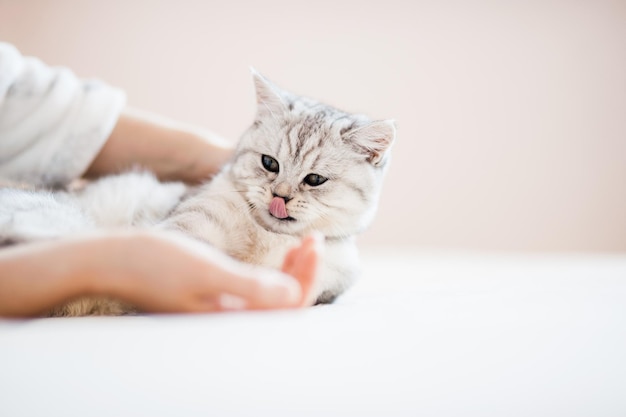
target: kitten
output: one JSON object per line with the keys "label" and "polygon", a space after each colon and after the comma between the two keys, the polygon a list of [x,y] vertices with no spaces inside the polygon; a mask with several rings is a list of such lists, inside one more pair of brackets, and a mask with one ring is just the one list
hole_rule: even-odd
{"label": "kitten", "polygon": [[[213,245],[241,261],[270,267],[279,268],[288,249],[296,245],[301,238],[315,231],[324,235],[326,244],[321,273],[311,294],[310,304],[331,302],[352,284],[358,273],[358,261],[355,236],[367,227],[375,214],[384,173],[389,162],[389,150],[395,138],[395,127],[392,121],[373,121],[364,116],[346,113],[308,98],[300,97],[279,88],[253,70],[257,101],[257,114],[253,124],[242,136],[232,160],[214,179],[195,190],[188,190],[180,183],[160,184],[150,174],[129,173],[96,181],[80,192],[49,194],[42,197],[81,213],[85,227],[150,226],[177,231]],[[82,299],[67,307],[54,310],[54,315],[117,314],[132,311],[130,307],[118,303],[107,310],[107,303]],[[0,208],[0,240],[24,241],[24,233],[7,232]],[[0,203],[7,200],[0,191]]]}

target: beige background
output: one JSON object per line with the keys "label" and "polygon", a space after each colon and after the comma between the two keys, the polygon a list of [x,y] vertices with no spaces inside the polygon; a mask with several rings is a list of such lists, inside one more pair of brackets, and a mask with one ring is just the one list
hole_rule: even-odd
{"label": "beige background", "polygon": [[235,141],[254,115],[253,94],[248,69],[251,64],[284,88],[321,99],[344,109],[398,121],[398,140],[376,223],[361,239],[364,245],[411,245],[439,249],[558,251],[626,251],[626,2],[622,1],[380,1],[227,1],[74,0],[40,1],[0,0],[0,40],[14,43],[25,54],[38,56],[50,64],[71,66],[80,76],[98,77],[127,90],[130,104],[207,127]]}

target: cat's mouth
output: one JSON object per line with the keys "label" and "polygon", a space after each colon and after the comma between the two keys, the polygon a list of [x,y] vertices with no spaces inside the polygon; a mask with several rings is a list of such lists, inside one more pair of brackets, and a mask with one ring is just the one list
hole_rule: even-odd
{"label": "cat's mouth", "polygon": [[289,215],[286,206],[284,197],[275,196],[271,202],[269,206],[269,214],[276,219],[282,221],[295,221],[295,219]]}

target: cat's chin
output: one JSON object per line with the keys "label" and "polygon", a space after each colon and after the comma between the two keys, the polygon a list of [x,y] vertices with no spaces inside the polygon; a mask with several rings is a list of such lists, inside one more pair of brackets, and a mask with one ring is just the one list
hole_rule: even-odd
{"label": "cat's chin", "polygon": [[294,235],[298,235],[301,233],[298,233],[300,228],[297,219],[290,216],[286,218],[282,219],[277,218],[268,212],[267,213],[261,212],[253,213],[253,217],[257,224],[267,231],[275,233]]}
{"label": "cat's chin", "polygon": [[277,217],[273,215],[270,212],[270,216],[274,219],[279,221],[280,222],[295,222],[296,220],[296,219],[290,216],[288,216],[284,218]]}

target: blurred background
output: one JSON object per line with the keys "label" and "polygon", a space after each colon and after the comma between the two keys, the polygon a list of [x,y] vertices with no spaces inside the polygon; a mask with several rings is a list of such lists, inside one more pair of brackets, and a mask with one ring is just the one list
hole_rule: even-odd
{"label": "blurred background", "polygon": [[409,245],[427,249],[604,252],[626,251],[626,1],[498,1],[320,0],[303,2],[282,0],[246,1],[138,0],[0,0],[0,40],[15,44],[25,55],[36,55],[49,64],[71,67],[79,76],[100,78],[127,91],[128,104],[203,126],[235,141],[252,120],[255,111],[253,90],[248,67],[252,65],[283,88],[322,100],[344,110],[397,120],[398,135],[376,222],[361,238],[362,246]]}

